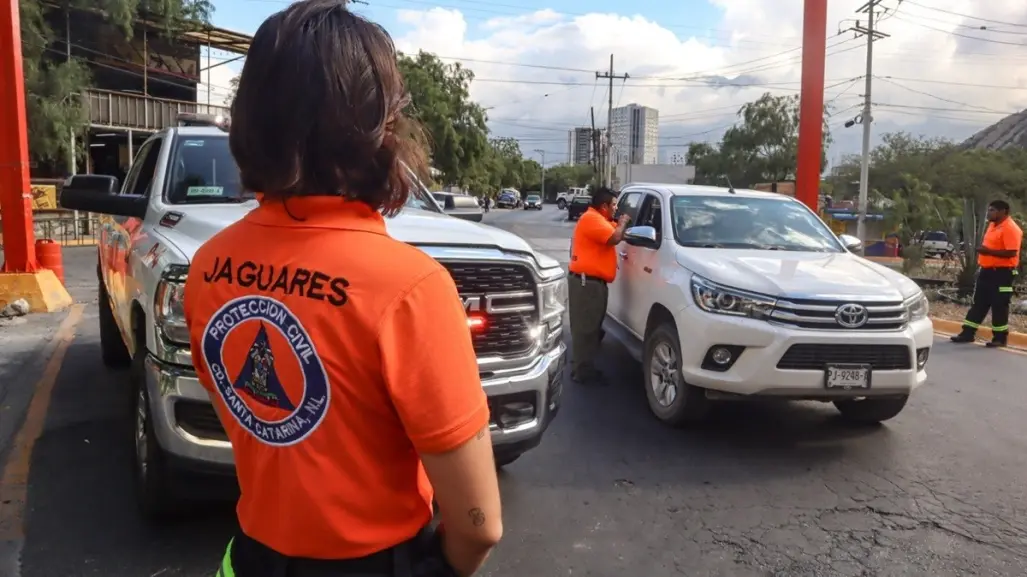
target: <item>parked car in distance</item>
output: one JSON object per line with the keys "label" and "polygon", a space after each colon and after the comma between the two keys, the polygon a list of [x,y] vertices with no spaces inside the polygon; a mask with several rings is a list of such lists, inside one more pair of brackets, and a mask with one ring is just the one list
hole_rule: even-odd
{"label": "parked car in distance", "polygon": [[943,257],[952,253],[955,247],[949,240],[947,233],[940,231],[925,231],[914,236],[911,243],[914,246],[918,245],[922,247],[924,256],[938,256]]}
{"label": "parked car in distance", "polygon": [[524,209],[527,210],[531,209],[538,210],[542,210],[543,205],[542,201],[541,196],[533,194],[527,196],[524,202]]}
{"label": "parked car in distance", "polygon": [[496,199],[496,208],[516,208],[520,202],[520,200],[513,192],[501,192]]}
{"label": "parked car in distance", "polygon": [[589,196],[589,191],[587,187],[572,187],[567,191],[558,193],[556,202],[559,209],[566,209],[571,200],[572,199],[578,196]]}
{"label": "parked car in distance", "polygon": [[443,210],[445,214],[458,218],[474,222],[482,222],[484,212],[477,198],[469,195],[441,192],[433,192],[432,195],[435,200]]}
{"label": "parked car in distance", "polygon": [[649,409],[660,421],[676,426],[702,420],[713,402],[769,399],[832,402],[847,421],[870,424],[887,420],[901,413],[910,395],[927,380],[926,367],[934,339],[927,298],[915,282],[900,273],[849,252],[861,243],[848,235],[836,236],[815,213],[793,198],[773,193],[692,185],[650,184],[625,187],[618,200],[618,213],[631,217],[624,241],[617,247],[618,273],[610,288],[604,329],[641,362]]}
{"label": "parked car in distance", "polygon": [[591,201],[591,196],[577,196],[572,198],[567,206],[567,214],[568,220],[577,220],[589,208]]}

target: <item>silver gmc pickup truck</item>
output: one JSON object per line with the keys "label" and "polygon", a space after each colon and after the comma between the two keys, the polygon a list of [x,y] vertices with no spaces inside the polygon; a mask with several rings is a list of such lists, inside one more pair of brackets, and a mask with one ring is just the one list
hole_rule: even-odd
{"label": "silver gmc pickup truck", "polygon": [[[183,314],[182,291],[192,255],[204,241],[257,206],[255,199],[242,193],[223,124],[193,120],[153,135],[140,147],[123,183],[110,176],[84,175],[70,177],[62,190],[61,207],[101,214],[97,268],[102,356],[106,366],[128,366],[133,409],[136,487],[140,510],[150,518],[174,511],[175,505],[204,487],[195,478],[234,477],[233,451],[207,394],[195,376]],[[534,251],[523,239],[504,231],[445,215],[423,187],[400,215],[386,220],[389,235],[422,249],[449,269],[469,313],[469,326],[491,412],[490,427],[498,466],[509,464],[538,443],[560,405],[562,371],[565,354],[562,320],[566,299],[566,277],[558,262]],[[471,321],[482,314],[488,320],[479,326]]]}

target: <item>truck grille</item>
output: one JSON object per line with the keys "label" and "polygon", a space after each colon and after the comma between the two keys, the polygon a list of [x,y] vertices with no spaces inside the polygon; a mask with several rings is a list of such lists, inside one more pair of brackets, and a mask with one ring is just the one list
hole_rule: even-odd
{"label": "truck grille", "polygon": [[536,343],[531,333],[538,321],[536,282],[530,269],[525,265],[509,263],[473,263],[441,262],[450,273],[462,298],[481,297],[503,293],[530,293],[530,296],[512,300],[502,300],[501,307],[519,304],[533,306],[531,311],[505,312],[493,312],[488,314],[484,330],[471,334],[476,354],[480,356],[516,357],[529,353]]}
{"label": "truck grille", "polygon": [[906,345],[861,345],[839,344],[795,344],[790,347],[777,364],[777,368],[789,370],[823,370],[826,364],[868,364],[875,370],[909,370],[912,366],[912,352]]}
{"label": "truck grille", "polygon": [[[775,323],[800,328],[826,330],[853,330],[868,331],[901,330],[906,324],[908,319],[905,307],[901,301],[889,302],[836,301],[804,299],[790,299],[788,300],[778,300],[770,316],[770,320]],[[857,328],[844,327],[837,322],[835,315],[839,307],[849,304],[856,304],[865,307],[867,312],[867,320],[865,324]]]}

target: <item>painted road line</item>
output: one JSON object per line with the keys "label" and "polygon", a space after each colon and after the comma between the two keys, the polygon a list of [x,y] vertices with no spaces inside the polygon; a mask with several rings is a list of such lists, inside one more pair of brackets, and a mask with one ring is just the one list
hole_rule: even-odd
{"label": "painted road line", "polygon": [[0,576],[13,577],[19,574],[17,566],[21,543],[24,538],[24,518],[32,453],[35,444],[43,432],[55,385],[68,349],[74,338],[76,328],[82,317],[84,305],[77,304],[72,306],[67,316],[59,327],[50,345],[52,349],[41,377],[34,387],[34,393],[27,412],[25,420],[16,436],[6,464],[0,476]]}

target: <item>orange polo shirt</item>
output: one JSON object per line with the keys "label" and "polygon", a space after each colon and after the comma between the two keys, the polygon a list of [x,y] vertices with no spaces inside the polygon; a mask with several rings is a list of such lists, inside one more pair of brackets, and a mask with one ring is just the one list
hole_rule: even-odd
{"label": "orange polo shirt", "polygon": [[598,278],[608,282],[613,282],[616,276],[616,247],[606,244],[617,228],[614,224],[593,207],[589,207],[584,214],[580,217],[573,234],[571,256],[569,267],[570,273],[581,274]]}
{"label": "orange polo shirt", "polygon": [[[982,240],[982,245],[986,248],[997,250],[1020,250],[1023,234],[1020,228],[1012,218],[1007,217],[1002,222],[997,224],[993,222],[989,224]],[[1016,268],[1019,264],[1019,251],[1013,257],[999,257],[988,255],[978,254],[978,264],[985,268]]]}
{"label": "orange polo shirt", "polygon": [[488,425],[488,410],[463,306],[447,270],[418,249],[388,237],[382,216],[362,203],[331,197],[290,198],[287,211],[281,201],[266,202],[207,242],[196,252],[185,288],[185,311],[199,380],[209,390],[233,446],[241,493],[237,511],[241,528],[248,536],[285,555],[325,559],[359,558],[410,539],[432,518],[433,491],[418,455],[443,453],[459,447]]}

